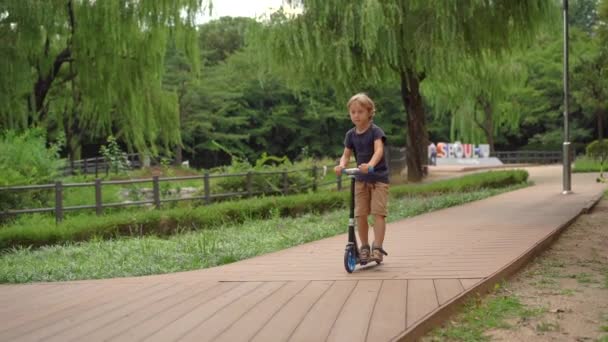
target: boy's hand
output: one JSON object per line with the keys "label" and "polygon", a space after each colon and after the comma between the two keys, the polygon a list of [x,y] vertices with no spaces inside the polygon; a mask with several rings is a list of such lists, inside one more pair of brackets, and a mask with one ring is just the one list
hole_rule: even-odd
{"label": "boy's hand", "polygon": [[338,166],[335,166],[334,170],[337,176],[340,176],[342,174],[342,170],[345,168],[340,165],[336,165]]}
{"label": "boy's hand", "polygon": [[373,172],[373,167],[370,165],[366,163],[362,163],[364,164],[360,164],[358,168],[363,174],[367,174],[371,172],[369,171]]}

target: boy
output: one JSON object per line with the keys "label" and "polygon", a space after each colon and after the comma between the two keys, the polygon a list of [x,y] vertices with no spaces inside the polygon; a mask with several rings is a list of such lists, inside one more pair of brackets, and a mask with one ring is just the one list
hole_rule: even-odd
{"label": "boy", "polygon": [[[386,254],[382,247],[385,234],[387,210],[389,174],[388,166],[384,157],[384,148],[386,137],[382,129],[373,123],[373,118],[375,114],[375,104],[366,94],[360,93],[352,97],[347,104],[351,120],[355,126],[347,132],[344,142],[345,148],[339,164],[335,168],[336,175],[340,175],[342,171],[347,165],[353,151],[355,154],[356,162],[361,173],[356,176],[355,193],[355,215],[357,222],[359,237],[361,242],[360,255],[360,261],[364,264],[371,260],[381,262]],[[370,257],[370,246],[368,240],[368,217],[371,213],[374,218],[374,239]]]}

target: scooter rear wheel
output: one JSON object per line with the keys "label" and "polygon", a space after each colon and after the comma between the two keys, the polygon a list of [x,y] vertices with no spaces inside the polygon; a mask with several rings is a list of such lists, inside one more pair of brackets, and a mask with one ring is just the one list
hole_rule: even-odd
{"label": "scooter rear wheel", "polygon": [[348,273],[352,273],[355,269],[357,262],[356,257],[356,253],[355,249],[353,245],[348,245],[345,250],[344,259],[344,264],[345,268]]}

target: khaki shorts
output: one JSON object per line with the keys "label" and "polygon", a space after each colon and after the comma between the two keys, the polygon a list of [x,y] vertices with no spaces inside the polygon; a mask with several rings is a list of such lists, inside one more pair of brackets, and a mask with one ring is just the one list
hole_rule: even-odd
{"label": "khaki shorts", "polygon": [[355,184],[355,217],[366,216],[370,215],[387,216],[388,212],[387,207],[388,199],[389,185],[381,182],[370,183],[357,181]]}

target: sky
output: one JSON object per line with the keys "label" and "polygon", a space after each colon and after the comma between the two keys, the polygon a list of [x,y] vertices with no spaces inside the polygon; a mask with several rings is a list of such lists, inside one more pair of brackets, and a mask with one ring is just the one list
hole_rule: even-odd
{"label": "sky", "polygon": [[211,18],[207,13],[199,19],[199,23],[203,23],[224,16],[235,16],[256,17],[266,13],[271,9],[277,10],[282,5],[282,0],[213,0],[213,10]]}

